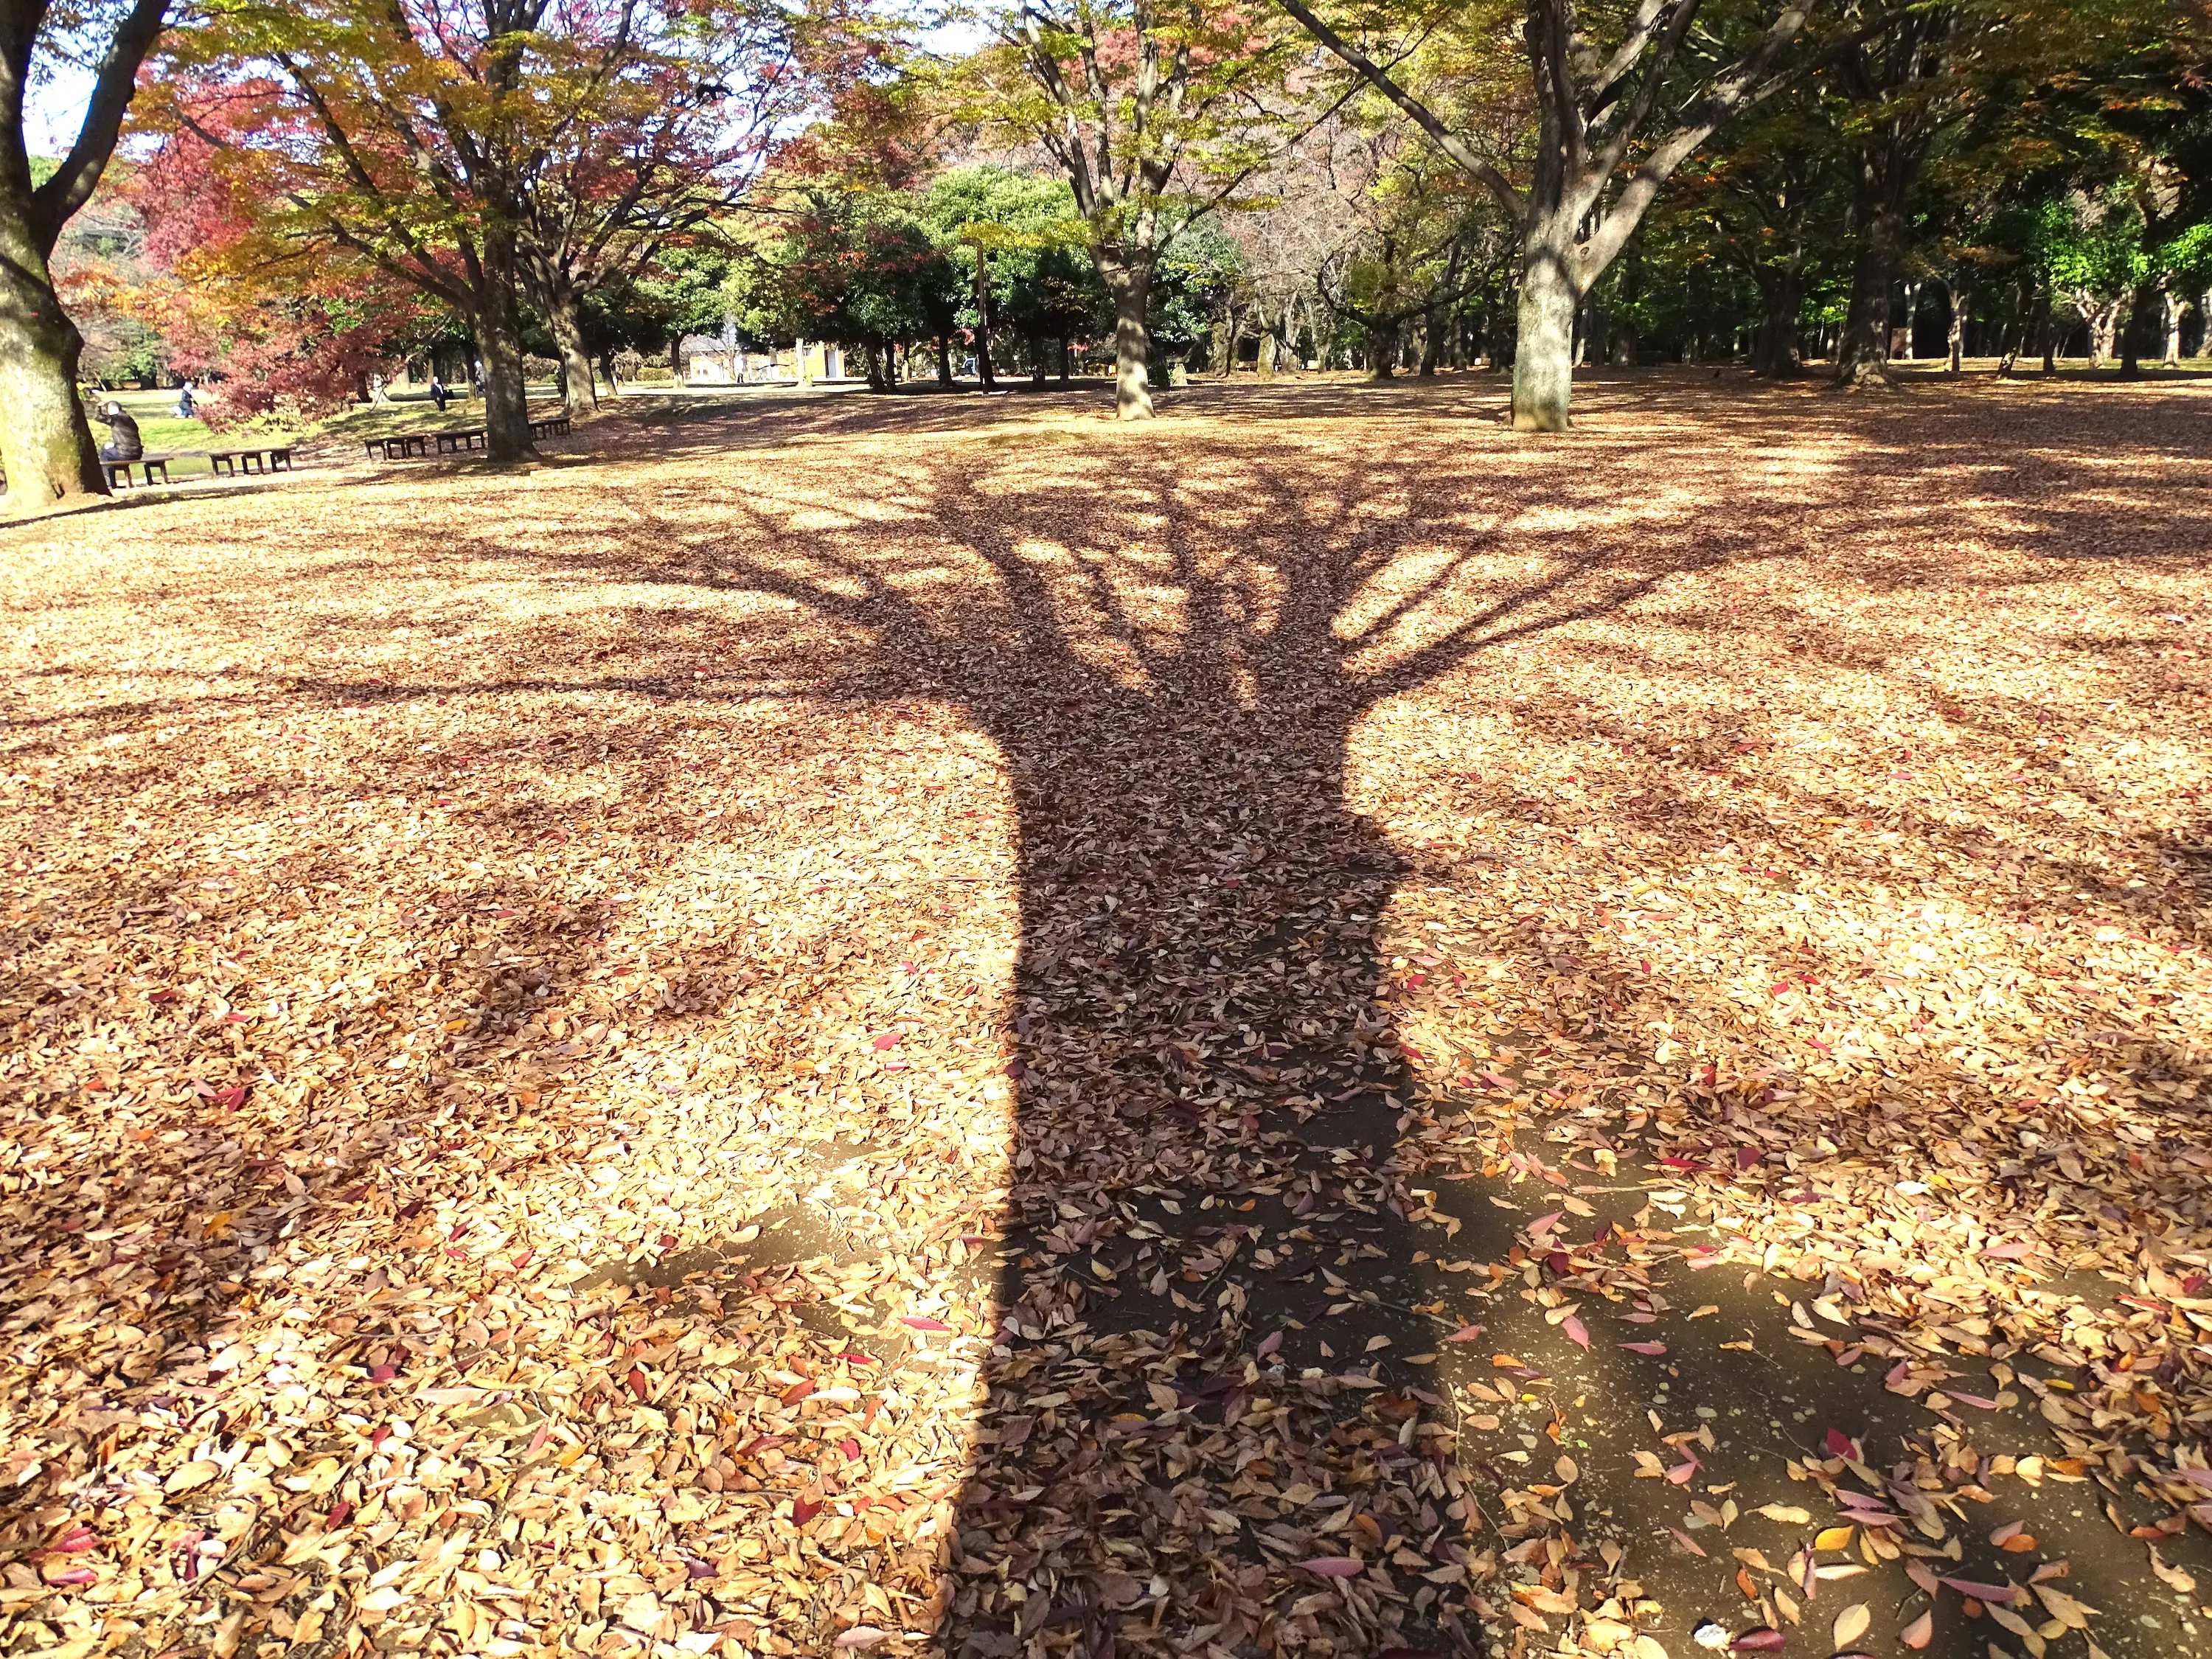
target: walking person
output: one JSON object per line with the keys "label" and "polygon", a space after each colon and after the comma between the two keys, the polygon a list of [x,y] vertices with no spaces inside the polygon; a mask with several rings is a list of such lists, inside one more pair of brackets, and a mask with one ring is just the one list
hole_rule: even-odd
{"label": "walking person", "polygon": [[176,417],[181,420],[191,420],[194,418],[196,410],[192,381],[188,379],[179,384],[176,409]]}
{"label": "walking person", "polygon": [[430,397],[441,415],[446,411],[451,393],[440,377],[434,372],[428,388]]}

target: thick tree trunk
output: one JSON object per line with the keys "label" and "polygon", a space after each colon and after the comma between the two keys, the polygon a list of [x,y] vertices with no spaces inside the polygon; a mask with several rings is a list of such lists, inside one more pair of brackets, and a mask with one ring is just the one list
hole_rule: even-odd
{"label": "thick tree trunk", "polygon": [[1532,231],[1524,247],[1512,397],[1511,425],[1517,431],[1557,432],[1569,429],[1575,320],[1581,302],[1572,271],[1571,227],[1554,234]]}
{"label": "thick tree trunk", "polygon": [[1971,300],[1970,291],[1955,284],[1947,283],[1946,289],[1948,308],[1948,373],[1955,376],[1962,372],[1962,365],[1966,313]]}
{"label": "thick tree trunk", "polygon": [[2182,321],[2187,302],[2177,293],[2169,289],[2162,293],[2165,318],[2165,331],[2162,362],[2166,367],[2178,367],[2181,354]]}
{"label": "thick tree trunk", "polygon": [[938,356],[937,380],[940,386],[950,390],[956,383],[950,356],[950,332],[941,332],[936,336]]}
{"label": "thick tree trunk", "polygon": [[599,401],[591,359],[584,340],[580,305],[572,284],[564,278],[556,278],[544,284],[538,300],[562,368],[564,386],[564,412],[572,418],[580,417],[596,409]]}
{"label": "thick tree trunk", "polygon": [[1797,337],[1802,276],[1795,263],[1766,268],[1762,273],[1763,316],[1753,343],[1753,368],[1775,379],[1796,375],[1802,370]]}
{"label": "thick tree trunk", "polygon": [[1124,421],[1152,418],[1154,410],[1149,388],[1147,307],[1155,255],[1149,247],[1139,250],[1116,250],[1099,259],[1101,270],[1115,308],[1116,400],[1116,417]]}
{"label": "thick tree trunk", "polygon": [[1072,351],[1072,343],[1069,338],[1064,336],[1059,339],[1058,379],[1060,385],[1064,387],[1069,384]]}
{"label": "thick tree trunk", "polygon": [[1048,373],[1044,337],[1041,330],[1032,330],[1029,337],[1029,343],[1032,362],[1031,382],[1033,389],[1041,390],[1046,386]]}
{"label": "thick tree trunk", "polygon": [[1903,213],[1884,202],[1869,214],[1857,258],[1836,372],[1837,384],[1846,386],[1888,384],[1889,306],[1905,227]]}
{"label": "thick tree trunk", "polygon": [[36,510],[70,498],[108,494],[104,469],[76,386],[82,338],[54,295],[46,260],[24,218],[0,204],[0,466],[5,466],[8,508],[15,513]]}
{"label": "thick tree trunk", "polygon": [[1389,380],[1394,377],[1399,350],[1399,325],[1394,319],[1370,325],[1369,347],[1369,370],[1376,380]]}
{"label": "thick tree trunk", "polygon": [[487,227],[474,286],[477,313],[471,319],[484,377],[486,451],[494,463],[511,464],[533,456],[522,359],[515,247],[511,234],[494,224]]}

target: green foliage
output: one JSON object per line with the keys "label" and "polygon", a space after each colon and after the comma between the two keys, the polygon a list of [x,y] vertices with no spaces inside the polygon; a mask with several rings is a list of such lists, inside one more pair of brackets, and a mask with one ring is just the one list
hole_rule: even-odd
{"label": "green foliage", "polygon": [[974,305],[978,264],[986,267],[994,325],[1036,338],[1055,338],[1093,331],[1107,301],[1094,264],[1084,250],[1086,232],[1069,184],[988,163],[952,168],[932,182],[920,210],[946,258],[958,271],[962,299],[958,322],[971,328],[980,320]]}
{"label": "green foliage", "polygon": [[2063,295],[2084,295],[2098,301],[2131,291],[2148,274],[2150,263],[2143,245],[2143,222],[2130,200],[2116,191],[2098,198],[2065,197],[2044,202],[2037,214],[2029,257],[2046,291]]}

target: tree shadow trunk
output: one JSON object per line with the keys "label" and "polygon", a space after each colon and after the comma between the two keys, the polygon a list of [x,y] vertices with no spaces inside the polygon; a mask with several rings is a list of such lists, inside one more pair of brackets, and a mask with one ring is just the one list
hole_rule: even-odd
{"label": "tree shadow trunk", "polygon": [[[1176,661],[1164,685],[1127,692],[1066,659],[1030,681],[1024,704],[988,719],[1016,781],[1024,933],[1012,1015],[1019,1112],[982,1442],[960,1510],[942,1650],[1012,1656],[1038,1633],[1079,1625],[1079,1654],[1110,1654],[1170,1607],[1203,1607],[1222,1650],[1334,1641],[1337,1651],[1474,1651],[1461,1589],[1408,1576],[1399,1595],[1380,1589],[1368,1564],[1449,1567],[1467,1510],[1443,1440],[1418,1422],[1445,1410],[1407,1358],[1433,1351],[1455,1322],[1430,1312],[1395,1153],[1409,1077],[1392,1036],[1375,934],[1396,884],[1393,855],[1344,799],[1347,731],[1358,708],[1324,627],[1246,641],[1273,657],[1231,665],[1233,626]],[[1357,1562],[1342,1578],[1285,1565],[1320,1559]]]}

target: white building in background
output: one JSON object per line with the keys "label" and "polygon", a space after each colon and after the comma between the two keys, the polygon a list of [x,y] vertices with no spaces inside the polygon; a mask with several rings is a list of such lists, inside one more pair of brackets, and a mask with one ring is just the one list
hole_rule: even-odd
{"label": "white building in background", "polygon": [[[755,385],[839,380],[844,376],[842,352],[836,345],[806,342],[767,352],[754,350],[732,338],[690,334],[679,343],[685,366],[684,384],[696,386]],[[801,352],[805,373],[801,374]]]}

